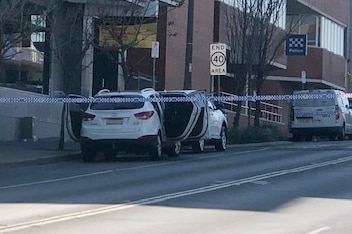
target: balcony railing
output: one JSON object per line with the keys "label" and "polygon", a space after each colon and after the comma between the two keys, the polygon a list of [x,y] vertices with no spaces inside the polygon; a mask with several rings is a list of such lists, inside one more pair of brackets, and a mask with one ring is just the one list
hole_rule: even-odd
{"label": "balcony railing", "polygon": [[[273,104],[266,102],[261,101],[261,112],[260,119],[264,121],[269,122],[281,124],[285,124],[283,123],[282,114],[282,107],[278,105]],[[250,107],[249,109],[248,101],[244,101],[245,104],[241,106],[241,115],[248,116],[249,112],[251,116],[254,116],[256,108],[254,107]],[[231,112],[236,113],[237,102],[227,101],[222,101],[222,102],[227,110]],[[221,96],[226,97],[224,100],[231,100],[231,97],[235,97],[236,95],[230,93],[222,92],[221,91]]]}
{"label": "balcony railing", "polygon": [[42,65],[44,61],[44,57],[43,53],[33,48],[29,47],[12,47],[5,53],[4,58],[7,59],[14,61],[23,62],[27,62],[39,65]]}

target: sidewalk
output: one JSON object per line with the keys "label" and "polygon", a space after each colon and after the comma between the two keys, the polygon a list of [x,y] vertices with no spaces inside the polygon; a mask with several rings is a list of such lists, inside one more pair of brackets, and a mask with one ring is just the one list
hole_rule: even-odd
{"label": "sidewalk", "polygon": [[[20,141],[0,142],[0,168],[6,168],[10,167],[27,165],[49,163],[72,160],[80,160],[80,147],[79,143],[71,141],[65,142],[63,150],[58,150],[59,140],[50,138],[51,139],[47,139],[35,141],[31,140],[25,141]],[[229,149],[234,147],[238,148],[251,146],[252,147],[264,146],[285,145],[292,144],[292,142],[287,141],[277,142],[254,143],[250,144],[228,145]]]}
{"label": "sidewalk", "polygon": [[59,140],[50,138],[51,139],[40,140],[36,141],[30,140],[24,141],[20,141],[0,142],[0,168],[9,167],[20,165],[27,165],[39,163],[47,163],[68,160],[72,160],[80,158],[80,148],[79,143],[71,141],[65,142],[63,150],[58,150]]}

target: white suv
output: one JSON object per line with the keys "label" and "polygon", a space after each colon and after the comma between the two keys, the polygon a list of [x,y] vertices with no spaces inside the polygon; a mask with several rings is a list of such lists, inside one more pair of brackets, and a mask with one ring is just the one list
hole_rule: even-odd
{"label": "white suv", "polygon": [[160,100],[158,92],[152,89],[148,88],[140,91],[109,92],[108,90],[102,90],[94,97],[95,101],[90,104],[87,110],[83,113],[80,139],[82,155],[84,161],[94,161],[97,152],[102,151],[107,158],[112,158],[116,156],[118,150],[122,149],[127,151],[142,152],[148,151],[151,158],[156,159],[160,159],[163,147],[170,156],[178,156],[180,152],[180,141],[181,137],[168,138],[165,133],[165,129],[163,124],[164,118],[164,109],[163,104]]}
{"label": "white suv", "polygon": [[[194,90],[167,90],[169,91],[160,92],[161,96],[166,100],[170,99],[170,102],[165,102],[167,114],[176,105],[186,107],[187,105],[194,110],[193,116],[188,123],[193,126],[187,137],[183,138],[183,145],[191,145],[193,152],[198,153],[204,152],[205,144],[214,145],[217,151],[224,151],[227,147],[227,131],[228,125],[227,118],[222,109],[207,98],[204,91]],[[179,126],[185,126],[179,123],[182,112],[178,116],[172,113],[171,118],[166,119],[170,122],[170,127],[168,129],[175,132],[179,130]],[[191,113],[186,111],[183,113]],[[188,121],[187,118],[184,122]]]}

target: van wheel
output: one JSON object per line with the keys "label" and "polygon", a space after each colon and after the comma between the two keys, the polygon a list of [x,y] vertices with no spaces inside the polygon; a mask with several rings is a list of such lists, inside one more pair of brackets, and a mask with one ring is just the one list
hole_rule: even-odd
{"label": "van wheel", "polygon": [[158,134],[157,137],[156,141],[152,147],[151,148],[149,152],[149,155],[152,160],[160,160],[162,156],[162,142],[160,134]]}
{"label": "van wheel", "polygon": [[217,140],[215,144],[215,147],[216,151],[225,151],[227,148],[227,142],[226,127],[224,126],[223,125],[221,131],[220,136],[220,140]]}
{"label": "van wheel", "polygon": [[330,141],[335,141],[336,139],[336,135],[329,135],[329,137],[328,137]]}
{"label": "van wheel", "polygon": [[345,127],[342,127],[340,130],[339,134],[338,135],[338,140],[344,140],[346,135],[345,134]]}
{"label": "van wheel", "polygon": [[181,149],[181,142],[175,142],[175,143],[167,148],[167,152],[169,157],[178,157],[180,155]]}
{"label": "van wheel", "polygon": [[293,133],[292,136],[292,140],[295,141],[299,141],[300,139],[300,135],[297,133]]}
{"label": "van wheel", "polygon": [[201,139],[201,140],[193,142],[192,143],[192,151],[195,153],[200,153],[204,152],[205,144],[204,139]]}
{"label": "van wheel", "polygon": [[307,135],[309,136],[306,136],[305,140],[306,138],[306,141],[312,141],[313,140],[313,136],[311,135]]}

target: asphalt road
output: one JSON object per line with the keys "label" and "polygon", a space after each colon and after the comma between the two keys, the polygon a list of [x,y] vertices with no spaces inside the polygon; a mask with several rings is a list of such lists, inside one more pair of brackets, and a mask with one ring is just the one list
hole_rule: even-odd
{"label": "asphalt road", "polygon": [[61,233],[112,233],[182,233],[297,234],[352,234],[352,179],[352,141],[335,142],[323,141],[321,142],[300,142],[283,145],[270,146],[260,145],[229,148],[225,153],[219,153],[210,149],[204,154],[191,154],[186,152],[179,157],[155,162],[142,157],[122,158],[115,162],[107,162],[85,163],[77,161],[4,169],[0,170],[0,233],[52,234]]}

